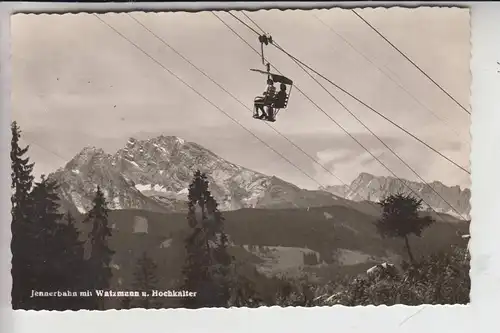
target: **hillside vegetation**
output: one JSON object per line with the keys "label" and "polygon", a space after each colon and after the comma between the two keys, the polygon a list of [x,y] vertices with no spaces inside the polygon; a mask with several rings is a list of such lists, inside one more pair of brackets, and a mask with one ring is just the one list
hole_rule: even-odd
{"label": "hillside vegetation", "polygon": [[[14,121],[12,125],[12,273],[12,304],[14,309],[40,309],[58,310],[178,307],[191,308],[245,306],[309,306],[335,304],[354,305],[379,304],[446,304],[467,303],[470,297],[469,258],[467,247],[469,222],[460,222],[451,216],[422,213],[422,200],[403,194],[391,194],[378,203],[380,215],[367,211],[367,201],[347,205],[347,200],[331,198],[338,204],[320,207],[258,209],[250,208],[221,212],[210,190],[208,177],[198,170],[190,183],[184,212],[155,212],[142,209],[111,209],[112,192],[95,184],[85,183],[88,210],[85,214],[59,213],[65,208],[58,182],[44,176],[36,183],[32,174],[33,165],[25,155],[29,149],[19,147],[20,130]],[[152,297],[153,290],[184,290],[194,293],[186,297]],[[138,296],[101,297],[101,291],[134,291]],[[141,193],[133,192],[140,208],[144,200]],[[64,292],[66,297],[54,296],[53,291]],[[40,293],[36,298],[31,295],[33,289]],[[122,202],[130,199],[126,196],[121,196]]]}
{"label": "hillside vegetation", "polygon": [[[400,264],[405,255],[404,243],[397,239],[383,239],[378,235],[374,225],[375,217],[341,206],[323,208],[274,210],[256,209],[243,209],[225,213],[225,228],[230,240],[230,251],[239,261],[258,266],[265,263],[257,249],[273,247],[307,249],[320,253],[317,265],[305,265],[301,257],[294,264],[296,271],[326,279],[349,276],[353,277],[364,272],[373,265],[386,261]],[[183,261],[183,241],[188,231],[185,214],[175,213],[164,214],[140,210],[116,210],[109,213],[109,222],[113,229],[110,239],[110,247],[116,251],[114,260],[121,268],[114,271],[116,278],[120,277],[125,284],[130,280],[136,257],[145,251],[157,260],[161,271],[161,275],[167,285],[172,285],[180,276],[180,271]],[[464,246],[465,242],[457,233],[468,233],[468,223],[458,223],[453,217],[449,217],[450,222],[439,222],[434,224],[419,237],[411,237],[414,252],[422,256],[449,249],[453,246]],[[357,255],[365,258],[351,260],[347,259],[348,264],[344,264],[340,257]],[[255,246],[257,254],[247,251],[248,246]],[[147,224],[147,229],[139,230],[137,226]]]}

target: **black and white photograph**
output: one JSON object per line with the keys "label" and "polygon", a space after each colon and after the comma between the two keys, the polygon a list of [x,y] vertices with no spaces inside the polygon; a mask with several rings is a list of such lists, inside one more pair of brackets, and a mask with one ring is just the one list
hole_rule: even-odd
{"label": "black and white photograph", "polygon": [[471,120],[471,35],[470,10],[463,7],[424,7],[241,10],[36,14],[19,13],[11,16],[11,94],[12,308],[27,310],[78,310],[264,307],[294,307],[469,304],[470,287],[469,227],[471,222],[470,134]]}

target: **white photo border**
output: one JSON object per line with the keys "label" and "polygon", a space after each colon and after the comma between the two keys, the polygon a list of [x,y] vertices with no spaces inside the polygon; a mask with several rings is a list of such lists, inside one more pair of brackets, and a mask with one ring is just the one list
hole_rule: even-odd
{"label": "white photo border", "polygon": [[[380,2],[373,1],[330,2],[241,2],[87,3],[60,3],[0,2],[0,114],[2,162],[0,166],[2,197],[0,204],[1,221],[0,226],[0,261],[1,265],[0,287],[1,331],[15,333],[36,331],[52,333],[59,332],[84,333],[112,330],[122,332],[219,332],[305,332],[312,329],[316,332],[409,332],[440,331],[467,332],[472,329],[481,332],[500,332],[500,321],[496,320],[500,303],[500,211],[496,210],[500,200],[500,160],[500,133],[494,130],[500,127],[500,103],[494,99],[500,97],[500,78],[498,61],[500,61],[500,5],[493,2]],[[253,10],[277,8],[304,9],[342,7],[390,7],[394,6],[411,8],[421,6],[456,7],[469,8],[471,13],[472,73],[471,100],[472,109],[471,126],[472,143],[471,164],[472,175],[471,222],[471,301],[470,305],[437,306],[425,305],[414,307],[400,305],[392,306],[343,307],[285,308],[276,307],[253,309],[210,309],[188,310],[179,309],[147,310],[68,311],[62,312],[38,311],[12,311],[10,301],[11,280],[10,221],[10,163],[9,159],[10,125],[10,84],[11,70],[9,65],[10,51],[10,15],[16,13],[55,13],[149,11],[176,10],[189,11],[212,10]]]}

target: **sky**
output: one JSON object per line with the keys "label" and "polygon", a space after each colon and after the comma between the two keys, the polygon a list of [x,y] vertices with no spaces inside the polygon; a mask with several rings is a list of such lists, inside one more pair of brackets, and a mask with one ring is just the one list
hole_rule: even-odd
{"label": "sky", "polygon": [[[253,108],[253,98],[265,91],[265,76],[248,70],[252,68],[264,69],[259,55],[237,37],[211,12],[188,13],[180,12],[149,13],[133,12],[98,14],[17,14],[11,17],[12,49],[12,118],[21,126],[23,143],[30,145],[30,159],[35,162],[35,174],[49,173],[64,165],[85,146],[95,146],[112,153],[124,146],[128,138],[146,139],[162,135],[174,135],[202,145],[229,161],[269,175],[274,175],[302,187],[311,189],[329,185],[348,184],[362,172],[418,180],[417,176],[287,56],[272,46],[265,47],[265,55],[275,67],[295,83],[287,109],[280,112],[274,124],[253,119],[250,111],[190,65],[133,19],[137,20],[165,41],[248,107]],[[246,13],[282,47],[458,164],[469,170],[470,134],[470,116],[348,9],[325,9],[321,10],[265,10]],[[450,8],[386,9],[359,9],[358,13],[405,53],[462,105],[470,110],[470,19],[468,9]],[[328,83],[321,81],[330,92],[427,182],[440,181],[449,186],[471,187],[469,175]],[[219,16],[256,49],[261,49],[256,35],[226,12],[216,12]],[[234,15],[253,25],[242,13],[235,10]],[[172,73],[184,80],[195,92],[176,78]],[[317,106],[298,91],[304,92]]]}

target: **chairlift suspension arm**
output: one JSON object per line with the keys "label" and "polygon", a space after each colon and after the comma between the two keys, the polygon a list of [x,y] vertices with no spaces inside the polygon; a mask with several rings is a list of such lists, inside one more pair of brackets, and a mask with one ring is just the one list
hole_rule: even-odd
{"label": "chairlift suspension arm", "polygon": [[[266,65],[265,61],[264,52],[264,43],[266,46],[273,43],[272,36],[260,35],[259,38],[258,38],[261,45],[261,54],[262,64],[265,65]],[[268,67],[268,73],[270,70],[268,65]]]}

